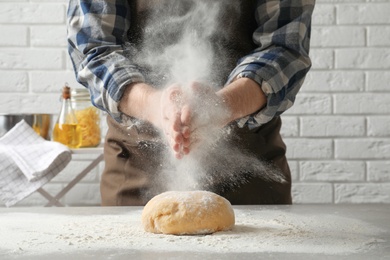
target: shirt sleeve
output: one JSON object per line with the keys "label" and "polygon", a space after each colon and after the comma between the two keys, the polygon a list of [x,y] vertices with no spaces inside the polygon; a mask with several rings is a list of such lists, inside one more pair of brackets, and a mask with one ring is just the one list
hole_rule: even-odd
{"label": "shirt sleeve", "polygon": [[228,83],[236,78],[245,77],[250,78],[258,83],[267,97],[267,103],[265,107],[256,113],[238,120],[239,126],[248,125],[251,129],[266,123],[276,116],[281,114],[293,105],[297,94],[311,65],[309,53],[311,22],[311,18],[314,7],[314,0],[282,0],[280,1],[258,1],[256,12],[256,20],[259,25],[253,35],[253,39],[258,48],[248,55],[242,58],[229,77]]}
{"label": "shirt sleeve", "polygon": [[109,0],[105,1],[85,0],[70,0],[67,15],[67,26],[68,50],[75,72],[77,81],[89,89],[93,105],[107,112],[117,121],[121,121],[122,115],[118,108],[119,102],[125,88],[129,84],[135,82],[144,82],[144,77],[136,65],[132,64],[131,60],[126,54],[124,46],[127,41],[127,32],[130,26],[130,8],[127,0]]}

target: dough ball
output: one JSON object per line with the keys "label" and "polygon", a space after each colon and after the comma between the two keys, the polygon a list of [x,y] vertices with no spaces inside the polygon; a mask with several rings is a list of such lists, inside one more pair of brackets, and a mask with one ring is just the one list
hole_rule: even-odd
{"label": "dough ball", "polygon": [[230,229],[235,225],[235,217],[233,209],[229,201],[222,197],[214,193],[206,191],[169,191],[158,195],[151,199],[145,206],[142,213],[142,223],[146,232],[181,235],[187,234],[190,235],[203,234],[207,234]]}

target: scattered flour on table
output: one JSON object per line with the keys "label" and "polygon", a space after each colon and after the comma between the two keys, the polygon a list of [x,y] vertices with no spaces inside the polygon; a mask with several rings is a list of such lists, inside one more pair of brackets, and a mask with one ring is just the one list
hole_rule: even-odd
{"label": "scattered flour on table", "polygon": [[377,245],[384,242],[379,236],[381,232],[378,228],[359,220],[336,216],[300,215],[272,210],[246,211],[235,209],[236,219],[236,224],[232,231],[218,232],[210,235],[194,236],[182,236],[151,234],[144,231],[141,225],[141,209],[127,214],[115,215],[71,215],[20,213],[6,213],[0,215],[0,253],[8,252],[14,255],[42,255],[61,252],[72,252],[72,250],[110,250],[114,249],[129,250],[204,252],[226,253],[231,252],[266,252],[328,254],[344,254],[361,252],[370,250]]}

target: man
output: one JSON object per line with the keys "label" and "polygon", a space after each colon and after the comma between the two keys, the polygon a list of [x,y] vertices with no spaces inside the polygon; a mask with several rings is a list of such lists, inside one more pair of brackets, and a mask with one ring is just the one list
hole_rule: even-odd
{"label": "man", "polygon": [[[292,106],[296,95],[311,65],[308,54],[312,11],[314,7],[314,1],[306,0],[265,1],[245,0],[240,1],[206,0],[80,1],[70,0],[68,14],[68,32],[69,52],[73,62],[78,82],[89,88],[93,104],[109,114],[107,122],[109,127],[105,143],[105,168],[101,183],[102,205],[144,205],[150,197],[163,190],[156,189],[156,183],[161,181],[157,174],[166,166],[164,152],[167,145],[178,160],[190,156],[199,148],[205,128],[228,128],[235,132],[228,145],[272,163],[283,174],[285,181],[266,181],[253,167],[233,175],[245,175],[245,180],[236,185],[225,185],[229,180],[210,183],[204,187],[222,195],[235,204],[292,204],[290,173],[285,155],[285,146],[279,134],[281,123],[279,115]],[[200,45],[212,48],[212,60],[204,83],[195,78],[184,86],[183,82],[171,81],[174,74],[165,58],[175,59],[181,48],[167,53],[161,46],[176,46],[188,34],[195,35],[189,42],[196,40],[189,50],[195,50]],[[198,111],[201,106],[205,106],[206,116]],[[191,100],[195,99],[205,101],[199,106]],[[199,51],[195,58],[206,55]],[[213,176],[213,169],[208,169],[209,176]],[[124,125],[129,120],[131,127]],[[216,90],[211,86],[220,86]]]}

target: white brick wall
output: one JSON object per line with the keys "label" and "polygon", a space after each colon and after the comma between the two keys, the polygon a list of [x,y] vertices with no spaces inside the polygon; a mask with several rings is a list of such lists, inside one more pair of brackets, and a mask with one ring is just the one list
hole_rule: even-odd
{"label": "white brick wall", "polygon": [[[284,114],[282,133],[288,146],[288,156],[293,178],[293,197],[295,203],[390,203],[390,48],[390,2],[386,0],[317,0],[313,18],[311,53],[313,66],[296,100],[294,107]],[[58,97],[62,86],[66,81],[72,86],[77,86],[67,53],[65,40],[66,30],[65,25],[67,0],[0,0],[0,113],[37,112],[48,112],[56,114],[59,109]],[[71,206],[80,205],[98,205],[100,200],[99,187],[99,179],[103,166],[103,162],[97,168],[63,198],[61,202]],[[55,195],[79,169],[92,159],[78,154],[61,174],[43,188]],[[36,193],[18,204],[20,206],[34,206],[43,205],[45,201],[40,194]]]}
{"label": "white brick wall", "polygon": [[288,156],[293,169],[293,194],[295,203],[389,203],[390,199],[390,63],[390,2],[386,0],[318,0],[313,17],[311,52],[313,66],[298,96],[294,107],[283,116],[284,120],[283,134],[288,147]]}

